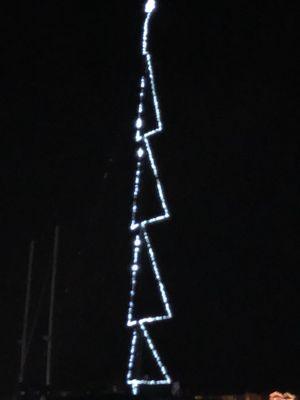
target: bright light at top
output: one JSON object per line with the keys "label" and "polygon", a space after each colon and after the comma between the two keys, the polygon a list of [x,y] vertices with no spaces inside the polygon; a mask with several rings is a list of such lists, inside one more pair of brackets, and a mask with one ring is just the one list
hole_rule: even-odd
{"label": "bright light at top", "polygon": [[156,4],[155,0],[148,0],[145,7],[145,11],[146,13],[150,13],[156,8]]}

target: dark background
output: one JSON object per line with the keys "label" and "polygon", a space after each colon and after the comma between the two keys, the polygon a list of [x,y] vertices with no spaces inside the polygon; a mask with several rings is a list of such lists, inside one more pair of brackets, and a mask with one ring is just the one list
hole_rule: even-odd
{"label": "dark background", "polygon": [[[153,18],[151,44],[165,130],[165,134],[156,139],[155,151],[172,214],[172,220],[150,231],[175,313],[174,321],[154,326],[151,333],[172,376],[188,387],[207,392],[268,391],[274,389],[299,391],[299,265],[299,208],[297,156],[298,150],[298,132],[296,128],[296,48],[297,2],[273,1],[224,1],[196,2],[161,0],[158,11]],[[124,382],[130,337],[125,326],[129,286],[130,236],[128,230],[134,166],[133,128],[136,111],[141,60],[139,51],[144,2],[111,0],[97,3],[67,1],[25,2],[2,11],[1,136],[1,289],[0,378],[1,390],[10,389],[16,383],[25,288],[28,245],[33,237],[36,241],[32,303],[30,323],[36,318],[38,303],[41,311],[33,338],[26,376],[27,383],[43,383],[44,376],[46,323],[49,293],[46,286],[43,298],[40,293],[49,273],[55,223],[61,226],[53,363],[53,381],[58,387],[97,386]]]}

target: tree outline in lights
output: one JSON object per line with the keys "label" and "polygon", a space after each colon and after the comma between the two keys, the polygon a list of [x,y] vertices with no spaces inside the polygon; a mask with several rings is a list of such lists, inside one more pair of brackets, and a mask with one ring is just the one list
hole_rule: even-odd
{"label": "tree outline in lights", "polygon": [[[127,384],[131,386],[133,395],[138,394],[140,385],[168,385],[172,382],[170,377],[148,332],[147,325],[173,318],[165,287],[163,283],[161,277],[155,254],[147,230],[148,225],[158,223],[170,218],[170,215],[159,176],[158,169],[154,158],[149,140],[150,137],[163,131],[159,105],[155,84],[151,55],[148,50],[148,44],[149,28],[151,17],[156,7],[156,0],[147,0],[145,6],[145,19],[143,28],[142,43],[142,55],[145,61],[145,73],[141,78],[138,111],[138,116],[135,125],[136,130],[135,139],[137,146],[136,155],[137,159],[134,186],[131,224],[130,229],[133,235],[133,257],[131,267],[131,285],[128,312],[127,326],[132,329],[132,336],[128,366],[127,379]],[[139,319],[133,317],[135,306],[135,298],[138,274],[141,267],[141,251],[143,247],[146,249],[152,268],[164,309],[164,312],[160,315],[151,315],[147,317]],[[139,220],[137,216],[138,208],[138,201],[141,190],[141,179],[143,171],[144,161],[147,157],[151,167],[151,171],[155,179],[157,193],[161,206],[162,212],[148,219]],[[136,360],[137,350],[137,343],[140,338],[144,339],[160,371],[162,379],[138,379],[133,377],[133,371]],[[143,118],[145,91],[148,85],[151,92],[155,117],[155,125],[154,129],[143,132],[144,122]]]}

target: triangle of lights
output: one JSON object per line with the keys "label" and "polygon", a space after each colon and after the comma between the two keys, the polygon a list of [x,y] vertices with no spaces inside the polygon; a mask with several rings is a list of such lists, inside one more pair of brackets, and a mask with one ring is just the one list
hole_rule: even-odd
{"label": "triangle of lights", "polygon": [[[138,395],[140,385],[166,385],[171,384],[171,379],[149,334],[147,326],[151,324],[172,318],[172,313],[165,287],[162,280],[155,254],[147,230],[147,225],[158,223],[171,217],[170,215],[166,201],[157,166],[150,144],[150,137],[163,131],[159,105],[155,84],[151,55],[148,50],[148,43],[150,19],[156,7],[156,0],[148,0],[145,5],[145,19],[143,28],[142,43],[142,55],[145,61],[146,68],[145,75],[141,77],[138,111],[138,116],[135,125],[136,131],[135,136],[135,140],[137,144],[137,150],[136,154],[137,160],[134,184],[132,215],[130,229],[133,235],[133,257],[131,267],[131,283],[127,325],[132,331],[132,336],[128,366],[127,379],[127,384],[131,386],[133,395]],[[134,319],[135,299],[136,289],[139,271],[141,267],[141,251],[144,245],[147,251],[151,264],[152,269],[162,302],[164,309],[163,315],[152,315],[139,319]],[[161,205],[161,213],[148,219],[138,220],[137,216],[138,208],[138,200],[141,189],[141,177],[144,157],[147,157],[150,162],[151,170],[156,182],[156,192]],[[137,343],[140,338],[144,339],[161,374],[161,379],[136,379],[133,372],[137,353]],[[155,119],[156,123],[154,129],[144,132],[143,127],[144,123],[143,118],[146,83],[150,88],[154,109]]]}

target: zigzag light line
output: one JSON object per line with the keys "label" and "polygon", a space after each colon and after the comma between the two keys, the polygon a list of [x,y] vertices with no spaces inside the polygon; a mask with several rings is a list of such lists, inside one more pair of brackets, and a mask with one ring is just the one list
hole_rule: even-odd
{"label": "zigzag light line", "polygon": [[[133,255],[131,267],[131,280],[130,297],[128,311],[127,326],[132,329],[132,338],[128,365],[127,380],[127,384],[131,386],[133,395],[138,394],[140,385],[160,385],[171,384],[171,379],[149,334],[146,325],[172,318],[172,313],[165,287],[162,281],[155,255],[147,230],[148,225],[157,223],[169,218],[170,216],[164,193],[159,176],[157,165],[154,158],[149,140],[149,137],[155,134],[161,133],[163,129],[152,64],[151,56],[148,50],[148,43],[150,19],[156,7],[156,0],[148,0],[145,5],[145,11],[146,15],[143,29],[142,44],[142,55],[145,59],[146,63],[146,75],[141,77],[138,111],[138,116],[135,125],[136,129],[135,140],[138,146],[136,154],[137,160],[133,195],[132,216],[130,229],[134,235],[133,244]],[[147,251],[164,309],[163,315],[154,315],[139,319],[134,318],[136,287],[137,286],[138,274],[141,267],[141,252],[143,248]],[[138,209],[138,200],[141,190],[141,180],[144,163],[146,156],[149,161],[156,184],[156,190],[162,209],[162,213],[153,217],[139,221],[137,217]],[[144,339],[161,373],[163,379],[137,379],[133,377],[133,371],[136,360],[137,344],[140,339]],[[154,108],[156,127],[146,132],[143,132],[144,119],[143,121],[145,91],[147,82],[150,86]]]}

